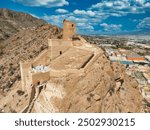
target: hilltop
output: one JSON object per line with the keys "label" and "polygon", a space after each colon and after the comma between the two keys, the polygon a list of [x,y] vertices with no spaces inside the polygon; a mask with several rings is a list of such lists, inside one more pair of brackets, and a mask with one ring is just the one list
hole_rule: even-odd
{"label": "hilltop", "polygon": [[[136,81],[125,73],[125,67],[118,63],[112,63],[106,55],[105,51],[101,48],[93,44],[89,43],[80,36],[77,37],[72,41],[67,42],[62,40],[62,29],[52,25],[48,24],[44,24],[36,27],[34,26],[23,29],[16,33],[11,36],[6,40],[2,43],[5,45],[0,56],[0,86],[1,90],[0,111],[3,112],[22,112],[25,107],[29,110],[25,112],[141,112],[141,106],[142,98],[137,87],[138,85]],[[35,68],[42,64],[45,68],[50,67],[50,78],[45,82],[46,87],[42,86],[43,81],[41,84],[41,88],[37,96],[37,92],[33,91],[33,89],[38,88],[35,81],[33,87],[28,78],[29,75],[35,72],[31,72],[31,67],[34,63]],[[24,67],[24,70],[26,78],[26,86],[22,86],[27,90],[22,90],[20,66],[20,61],[24,62],[27,61],[31,64],[29,68]],[[51,44],[47,45],[48,39],[53,39]],[[71,30],[75,31],[75,24],[70,24],[73,29]],[[46,73],[42,72],[44,78],[45,74],[49,76],[49,72]],[[35,79],[36,80],[41,76],[42,75],[38,75]],[[65,36],[68,38],[68,31]],[[74,38],[69,36],[72,40]],[[62,46],[58,46],[63,44],[66,44]],[[57,55],[56,58],[52,56]],[[26,91],[32,91],[29,93]]]}

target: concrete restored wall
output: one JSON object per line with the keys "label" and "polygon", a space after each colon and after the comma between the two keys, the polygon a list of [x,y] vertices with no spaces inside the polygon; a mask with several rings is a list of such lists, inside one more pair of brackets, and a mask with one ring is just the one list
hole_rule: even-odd
{"label": "concrete restored wall", "polygon": [[63,35],[63,39],[66,40],[72,40],[73,35],[76,33],[76,23],[70,22],[71,21],[64,20],[63,24],[64,22]]}

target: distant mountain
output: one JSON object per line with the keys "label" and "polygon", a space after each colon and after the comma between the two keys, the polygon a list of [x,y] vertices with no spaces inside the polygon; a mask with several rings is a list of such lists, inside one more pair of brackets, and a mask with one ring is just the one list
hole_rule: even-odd
{"label": "distant mountain", "polygon": [[23,29],[30,27],[36,27],[40,25],[46,24],[46,22],[44,20],[40,19],[38,19],[28,14],[27,14],[20,12],[16,12],[11,10],[5,9],[1,8],[3,9],[0,9],[0,42],[7,39],[8,38],[13,34]]}

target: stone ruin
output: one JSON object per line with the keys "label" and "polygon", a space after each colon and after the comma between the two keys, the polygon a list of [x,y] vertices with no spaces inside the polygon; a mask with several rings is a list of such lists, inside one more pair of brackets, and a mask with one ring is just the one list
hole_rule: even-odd
{"label": "stone ruin", "polygon": [[[30,98],[28,103],[26,107],[21,111],[24,112],[31,112],[35,102],[38,97],[40,92],[44,89],[49,81],[51,81],[51,78],[55,77],[62,77],[72,73],[77,73],[81,75],[85,73],[85,71],[87,71],[89,66],[99,57],[101,52],[99,51],[90,44],[86,42],[86,40],[80,36],[76,34],[76,23],[71,22],[67,20],[64,20],[63,23],[64,23],[63,34],[63,39],[48,39],[48,48],[43,51],[39,56],[32,60],[23,62],[20,62],[21,77],[22,87],[22,91],[24,91],[28,94]],[[53,110],[49,110],[48,112],[53,112]],[[50,109],[51,107],[47,108]]]}

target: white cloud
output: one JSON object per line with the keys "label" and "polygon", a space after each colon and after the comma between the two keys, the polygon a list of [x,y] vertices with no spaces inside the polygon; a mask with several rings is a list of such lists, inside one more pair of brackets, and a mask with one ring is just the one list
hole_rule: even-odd
{"label": "white cloud", "polygon": [[54,12],[61,13],[68,13],[68,10],[62,9],[58,9]]}
{"label": "white cloud", "polygon": [[99,25],[104,29],[104,31],[110,32],[111,30],[111,32],[114,31],[121,31],[121,29],[122,25],[120,24],[116,25],[118,24],[111,24],[103,23]]}
{"label": "white cloud", "polygon": [[137,28],[144,29],[150,29],[150,17],[147,17],[143,19],[137,26]]}
{"label": "white cloud", "polygon": [[[144,13],[145,8],[150,8],[150,1],[148,0],[114,0],[116,1],[112,0],[104,0],[100,2],[91,6],[91,8],[88,8],[93,11],[94,9],[94,11],[97,10],[99,12],[105,12],[105,13],[110,15],[108,16],[124,16],[130,13],[135,14],[137,14]],[[123,13],[120,13],[121,12]]]}
{"label": "white cloud", "polygon": [[[122,31],[122,25],[120,24],[112,24],[102,23],[103,21],[104,20],[111,16],[115,17],[119,17],[124,16],[130,13],[135,14],[145,13],[144,12],[145,10],[150,7],[150,2],[147,0],[108,0],[104,0],[92,6],[90,6],[92,7],[85,10],[76,9],[72,12],[70,12],[61,8],[57,9],[56,12],[60,14],[54,15],[50,15],[50,16],[45,14],[43,17],[48,22],[58,26],[63,27],[62,22],[64,19],[68,19],[69,20],[77,23],[77,27],[78,33],[83,32],[87,33],[91,31],[96,32],[97,28],[94,27],[98,27],[96,26],[100,24],[100,26],[104,31],[109,33],[115,31]],[[52,0],[55,1],[57,0]],[[63,0],[59,0],[61,1]],[[68,0],[64,0],[66,1]]]}
{"label": "white cloud", "polygon": [[50,16],[46,14],[42,17],[42,18],[52,24],[56,25],[60,27],[62,27],[62,22],[65,18],[66,19],[67,16],[65,15],[50,15]]}
{"label": "white cloud", "polygon": [[87,15],[91,16],[95,16],[95,12],[94,12],[90,10],[91,11],[87,11]]}
{"label": "white cloud", "polygon": [[137,4],[141,4],[142,6],[145,2],[145,0],[135,0],[136,5]]}
{"label": "white cloud", "polygon": [[111,2],[107,2],[106,5],[108,7],[112,7],[113,5],[113,3]]}
{"label": "white cloud", "polygon": [[20,3],[27,6],[38,6],[36,7],[40,6],[47,7],[47,8],[56,7],[60,7],[65,5],[69,5],[69,2],[65,0],[12,0],[15,2]]}
{"label": "white cloud", "polygon": [[150,8],[150,2],[148,2],[144,5],[146,8]]}
{"label": "white cloud", "polygon": [[123,15],[120,13],[110,13],[112,14],[108,14],[112,16],[119,17]]}
{"label": "white cloud", "polygon": [[86,23],[77,23],[77,27],[79,27],[79,30],[84,30],[87,31],[85,30],[92,31],[94,30],[94,27],[93,26]]}
{"label": "white cloud", "polygon": [[67,19],[71,21],[73,21],[77,23],[87,23],[88,21],[88,19],[83,17],[76,17],[72,15],[73,16],[69,16]]}
{"label": "white cloud", "polygon": [[95,16],[95,12],[94,12],[90,10],[86,11],[84,10],[80,10],[76,9],[75,11],[74,9],[74,14],[80,15],[84,15],[93,16],[91,17]]}
{"label": "white cloud", "polygon": [[82,10],[77,10],[79,9],[75,10],[74,9],[74,14],[78,14],[83,15],[81,14],[86,14],[86,11]]}
{"label": "white cloud", "polygon": [[83,34],[89,34],[93,32],[94,32],[94,27],[91,25],[87,23],[77,23],[77,32]]}
{"label": "white cloud", "polygon": [[93,9],[96,8],[94,9],[98,8],[102,8],[103,9],[104,8],[109,9],[113,9],[115,6],[115,9],[119,10],[117,9],[123,9],[129,6],[129,3],[125,0],[115,0],[117,1],[110,0],[109,2],[106,0],[103,1],[94,5],[93,4],[91,8]]}
{"label": "white cloud", "polygon": [[150,8],[150,0],[135,0],[136,4],[143,8]]}

